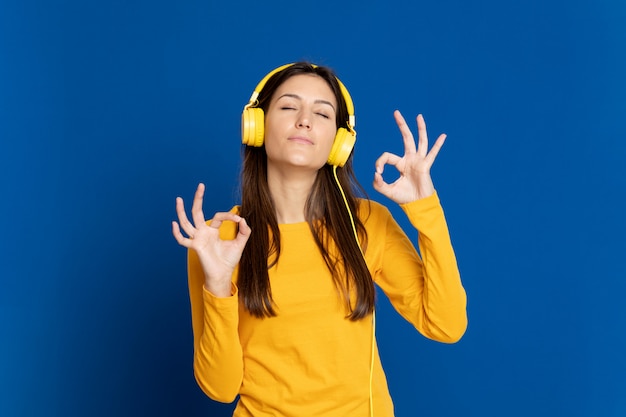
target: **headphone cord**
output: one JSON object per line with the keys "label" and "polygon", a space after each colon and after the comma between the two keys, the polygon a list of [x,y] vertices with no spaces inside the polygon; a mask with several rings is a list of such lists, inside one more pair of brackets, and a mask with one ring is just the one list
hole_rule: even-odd
{"label": "headphone cord", "polygon": [[[376,327],[375,311],[372,312],[372,328],[370,368],[369,379],[369,397],[370,417],[374,416],[372,388],[375,344],[375,325]],[[337,175],[337,166],[333,164],[333,174],[344,201],[351,223],[355,239],[364,260],[365,258],[359,239],[353,216],[343,189]]]}

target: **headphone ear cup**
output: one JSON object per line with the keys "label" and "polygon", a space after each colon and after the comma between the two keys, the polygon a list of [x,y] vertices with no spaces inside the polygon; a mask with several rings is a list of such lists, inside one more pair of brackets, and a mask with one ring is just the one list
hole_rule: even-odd
{"label": "headphone ear cup", "polygon": [[333,166],[343,167],[347,161],[354,146],[356,139],[356,134],[344,128],[338,128],[328,159],[327,163]]}
{"label": "headphone ear cup", "polygon": [[242,143],[247,146],[260,147],[263,145],[264,139],[264,111],[260,108],[245,108],[242,114]]}

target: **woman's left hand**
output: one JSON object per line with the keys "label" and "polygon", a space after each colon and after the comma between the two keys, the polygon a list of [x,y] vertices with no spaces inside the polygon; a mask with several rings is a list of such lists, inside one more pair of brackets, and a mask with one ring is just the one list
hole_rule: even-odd
{"label": "woman's left hand", "polygon": [[[378,159],[375,164],[376,170],[373,185],[374,189],[399,204],[406,203],[430,196],[435,192],[430,173],[431,167],[446,138],[446,134],[441,134],[435,142],[430,151],[428,151],[428,140],[425,121],[421,114],[417,116],[418,136],[418,143],[417,147],[412,133],[405,120],[397,109],[394,116],[403,138],[405,155],[401,157],[391,153],[385,152]],[[400,177],[394,182],[390,184],[386,183],[382,176],[386,164],[394,166],[400,172]]]}

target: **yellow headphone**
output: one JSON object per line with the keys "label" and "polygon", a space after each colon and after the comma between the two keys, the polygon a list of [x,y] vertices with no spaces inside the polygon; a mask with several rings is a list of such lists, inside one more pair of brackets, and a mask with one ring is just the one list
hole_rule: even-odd
{"label": "yellow headphone", "polygon": [[[288,64],[277,68],[269,73],[259,82],[250,98],[248,103],[244,108],[242,115],[242,143],[249,146],[258,147],[262,146],[264,142],[264,113],[262,109],[257,107],[258,103],[257,98],[269,78],[275,74],[293,65],[294,64]],[[337,79],[340,89],[348,110],[349,118],[347,122],[348,128],[339,127],[338,129],[327,162],[329,165],[343,167],[347,160],[354,146],[356,139],[354,108],[352,100],[347,90],[341,81]]]}

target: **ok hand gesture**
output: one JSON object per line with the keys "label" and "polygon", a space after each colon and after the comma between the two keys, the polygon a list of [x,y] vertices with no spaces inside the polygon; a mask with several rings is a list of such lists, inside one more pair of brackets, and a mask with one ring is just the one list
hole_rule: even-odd
{"label": "ok hand gesture", "polygon": [[[193,222],[190,222],[185,211],[182,198],[178,197],[176,201],[176,209],[179,222],[172,221],[172,232],[176,240],[181,246],[194,250],[197,254],[204,271],[206,288],[216,296],[229,296],[231,291],[231,280],[232,274],[240,259],[251,232],[250,228],[243,218],[233,213],[225,212],[216,213],[208,226],[202,210],[203,199],[205,188],[204,184],[199,184],[195,194],[191,210]],[[222,240],[219,236],[219,228],[224,221],[232,221],[238,223],[238,233],[234,240]],[[186,233],[187,237],[182,234],[181,229]]]}
{"label": "ok hand gesture", "polygon": [[[428,153],[428,140],[425,121],[421,114],[417,116],[418,136],[418,143],[417,147],[412,133],[400,112],[396,110],[394,116],[403,138],[405,155],[402,157],[386,152],[379,157],[375,164],[376,170],[373,185],[374,189],[399,204],[406,203],[432,195],[435,190],[430,174],[430,169],[446,138],[445,134],[440,135]],[[382,176],[386,164],[394,166],[400,172],[400,177],[394,182],[390,184],[386,183]]]}

